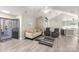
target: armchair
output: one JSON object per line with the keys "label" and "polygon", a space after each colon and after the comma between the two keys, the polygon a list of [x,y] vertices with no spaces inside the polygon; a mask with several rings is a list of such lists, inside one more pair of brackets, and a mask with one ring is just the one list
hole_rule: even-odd
{"label": "armchair", "polygon": [[46,36],[50,36],[51,33],[50,28],[46,28],[45,32],[44,30],[44,35]]}
{"label": "armchair", "polygon": [[55,38],[59,37],[59,28],[55,28],[54,32],[51,33],[51,35],[54,39]]}

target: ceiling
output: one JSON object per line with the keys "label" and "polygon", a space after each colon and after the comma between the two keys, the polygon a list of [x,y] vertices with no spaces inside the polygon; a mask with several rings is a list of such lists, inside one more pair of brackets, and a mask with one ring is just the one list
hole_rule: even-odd
{"label": "ceiling", "polygon": [[[6,10],[11,12],[11,14],[16,15],[24,14],[25,13],[32,12],[33,14],[38,13],[43,9],[46,7],[44,6],[0,6],[0,12],[2,10]],[[49,8],[63,11],[77,14],[79,15],[79,6],[49,6]]]}
{"label": "ceiling", "polygon": [[79,6],[54,6],[50,8],[54,9],[59,10],[72,13],[74,14],[78,14],[79,16]]}
{"label": "ceiling", "polygon": [[2,10],[6,10],[11,12],[11,14],[16,15],[23,13],[25,11],[25,7],[23,6],[0,6],[0,12]]}
{"label": "ceiling", "polygon": [[36,7],[32,6],[34,7],[30,6],[31,7],[27,6],[0,6],[0,11],[5,10],[12,12],[10,13],[14,15],[18,15],[29,12],[29,11],[32,12],[33,10],[34,13],[40,10],[42,8],[40,7]]}

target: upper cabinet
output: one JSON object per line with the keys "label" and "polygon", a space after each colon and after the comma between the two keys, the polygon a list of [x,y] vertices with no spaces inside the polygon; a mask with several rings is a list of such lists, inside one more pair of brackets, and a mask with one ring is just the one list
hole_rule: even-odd
{"label": "upper cabinet", "polygon": [[63,18],[63,28],[78,28],[78,17],[76,16],[77,17],[73,16],[69,16],[71,17],[67,16],[69,17],[65,18],[67,17]]}

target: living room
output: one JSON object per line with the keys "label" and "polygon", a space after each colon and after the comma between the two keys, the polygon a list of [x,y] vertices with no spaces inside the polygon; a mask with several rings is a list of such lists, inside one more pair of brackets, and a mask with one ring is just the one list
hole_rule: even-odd
{"label": "living room", "polygon": [[[78,7],[73,7],[74,8],[71,7],[53,6],[18,6],[14,7],[16,6],[10,7],[12,6],[8,7],[10,6],[6,7],[0,7],[1,11],[3,9],[11,11],[11,13],[10,14],[15,16],[15,17],[11,19],[19,19],[19,37],[18,39],[20,40],[11,39],[13,40],[6,41],[0,44],[4,47],[3,48],[1,51],[31,51],[29,52],[34,51],[38,52],[43,51],[43,52],[45,51],[49,51],[47,52],[54,51],[52,52],[59,51],[79,51],[78,46],[78,21],[79,23],[78,19],[78,15],[76,13],[72,12],[69,11],[71,11],[71,8],[74,9]],[[17,32],[16,34],[16,32],[12,32],[15,34],[13,34],[14,36],[12,37],[16,37]],[[15,22],[13,25],[14,28],[15,24],[14,26]],[[6,49],[6,50],[4,49],[5,47]],[[70,9],[68,9],[69,7]],[[9,18],[8,16],[7,18]],[[67,11],[64,11],[65,10]],[[8,44],[9,43],[11,44]],[[6,48],[7,47],[9,48]]]}
{"label": "living room", "polygon": [[[22,24],[22,38],[27,40],[28,39],[33,40],[31,41],[35,41],[35,40],[39,42],[37,43],[41,42],[41,44],[45,46],[46,45],[50,47],[52,47],[55,45],[53,45],[54,43],[51,44],[51,43],[49,43],[50,40],[47,41],[42,39],[46,38],[44,39],[50,39],[49,37],[52,35],[52,37],[55,41],[57,40],[61,42],[59,43],[55,42],[57,46],[58,43],[60,47],[61,46],[60,48],[59,48],[55,46],[56,47],[54,48],[58,50],[56,51],[70,51],[75,50],[73,49],[77,46],[78,42],[77,44],[78,40],[78,15],[73,12],[65,11],[61,10],[63,8],[67,9],[70,7],[60,7],[61,9],[57,9],[54,7],[55,8],[51,7],[28,7],[29,11],[27,9],[27,13],[25,10],[25,13],[23,17]],[[57,29],[59,32],[57,35],[55,32],[55,34],[51,34]],[[70,43],[66,42],[65,40],[72,42],[70,46]],[[46,28],[48,32],[44,32],[46,31]],[[50,41],[52,42],[54,40]],[[62,44],[60,43],[63,42]],[[57,8],[59,8],[58,6]],[[76,8],[75,6],[74,8]],[[70,8],[69,10],[71,10]],[[75,51],[77,51],[76,49]],[[71,39],[73,40],[70,40]],[[66,49],[67,47],[67,50]],[[53,49],[52,50],[53,52]]]}

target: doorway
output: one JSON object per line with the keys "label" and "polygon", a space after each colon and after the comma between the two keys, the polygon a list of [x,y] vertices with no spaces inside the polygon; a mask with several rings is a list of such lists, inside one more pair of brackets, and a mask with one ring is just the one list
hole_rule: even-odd
{"label": "doorway", "polygon": [[19,19],[14,19],[4,18],[0,17],[0,40],[1,42],[9,40],[13,39],[11,38],[18,39],[19,37],[19,26],[20,28],[19,23]]}

